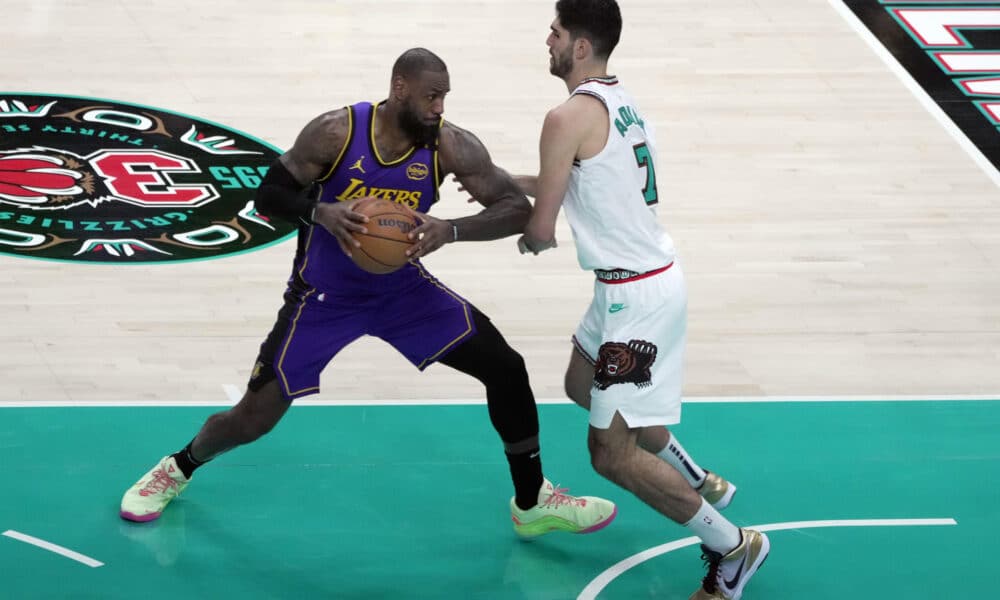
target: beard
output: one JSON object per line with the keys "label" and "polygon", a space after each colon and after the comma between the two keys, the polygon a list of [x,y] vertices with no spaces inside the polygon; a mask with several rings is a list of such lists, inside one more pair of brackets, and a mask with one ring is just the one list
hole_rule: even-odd
{"label": "beard", "polygon": [[550,73],[555,76],[560,78],[564,78],[571,72],[573,67],[572,54],[572,48],[560,54],[553,54],[550,60]]}
{"label": "beard", "polygon": [[438,122],[432,125],[424,124],[417,114],[407,106],[399,113],[398,124],[405,134],[417,145],[433,146],[437,136],[439,128]]}

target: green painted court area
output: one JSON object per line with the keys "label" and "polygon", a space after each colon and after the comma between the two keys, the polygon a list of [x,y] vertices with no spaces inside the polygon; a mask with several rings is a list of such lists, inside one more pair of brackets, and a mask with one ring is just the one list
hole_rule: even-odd
{"label": "green painted court area", "polygon": [[[45,540],[105,563],[95,568],[7,536],[0,536],[0,598],[116,598],[573,599],[619,561],[689,535],[590,470],[585,444],[586,414],[571,405],[541,405],[544,465],[549,478],[576,493],[603,495],[619,502],[619,517],[610,527],[591,535],[552,534],[527,544],[512,535],[507,504],[512,491],[501,447],[483,406],[298,406],[266,439],[224,455],[198,472],[185,493],[155,523],[127,524],[116,515],[121,493],[160,458],[184,445],[214,408],[0,408],[0,532],[17,532]],[[1000,530],[1000,447],[1000,401],[898,401],[894,402],[752,403],[687,404],[678,436],[701,464],[736,482],[740,490],[726,515],[739,525],[758,525],[829,520],[830,527],[799,527],[771,532],[772,555],[746,591],[745,599],[935,599],[996,597],[994,551]],[[597,599],[686,599],[704,575],[697,546],[688,546],[641,561],[609,579]],[[840,520],[955,519],[954,525],[836,526]]]}

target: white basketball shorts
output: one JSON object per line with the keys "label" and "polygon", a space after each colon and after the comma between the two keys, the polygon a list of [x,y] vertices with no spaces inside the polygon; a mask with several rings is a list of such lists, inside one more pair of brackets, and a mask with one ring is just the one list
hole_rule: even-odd
{"label": "white basketball shorts", "polygon": [[573,339],[576,349],[596,367],[591,394],[590,424],[596,428],[607,429],[617,411],[631,428],[680,423],[683,360],[686,340],[687,287],[680,266],[676,261],[666,270],[651,276],[640,276],[620,281],[595,281],[593,301],[578,327]]}

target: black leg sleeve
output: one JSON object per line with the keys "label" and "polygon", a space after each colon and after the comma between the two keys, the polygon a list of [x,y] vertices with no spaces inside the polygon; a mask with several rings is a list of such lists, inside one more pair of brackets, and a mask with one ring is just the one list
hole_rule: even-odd
{"label": "black leg sleeve", "polygon": [[510,346],[489,319],[476,309],[474,315],[477,333],[445,356],[440,362],[477,379],[485,385],[490,419],[500,437],[508,447],[537,437],[539,432],[538,415],[534,397],[529,384],[528,375],[523,358]]}

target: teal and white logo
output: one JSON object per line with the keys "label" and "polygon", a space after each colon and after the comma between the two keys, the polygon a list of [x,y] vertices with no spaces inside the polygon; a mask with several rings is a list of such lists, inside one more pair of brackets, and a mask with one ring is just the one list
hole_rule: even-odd
{"label": "teal and white logo", "polygon": [[622,303],[612,303],[609,308],[609,313],[616,313],[626,308],[626,305]]}
{"label": "teal and white logo", "polygon": [[171,262],[212,258],[258,249],[286,239],[295,233],[294,225],[270,221],[257,213],[253,204],[255,190],[280,151],[262,141],[219,124],[164,110],[110,100],[38,94],[0,92],[0,254],[65,261],[128,263]]}

